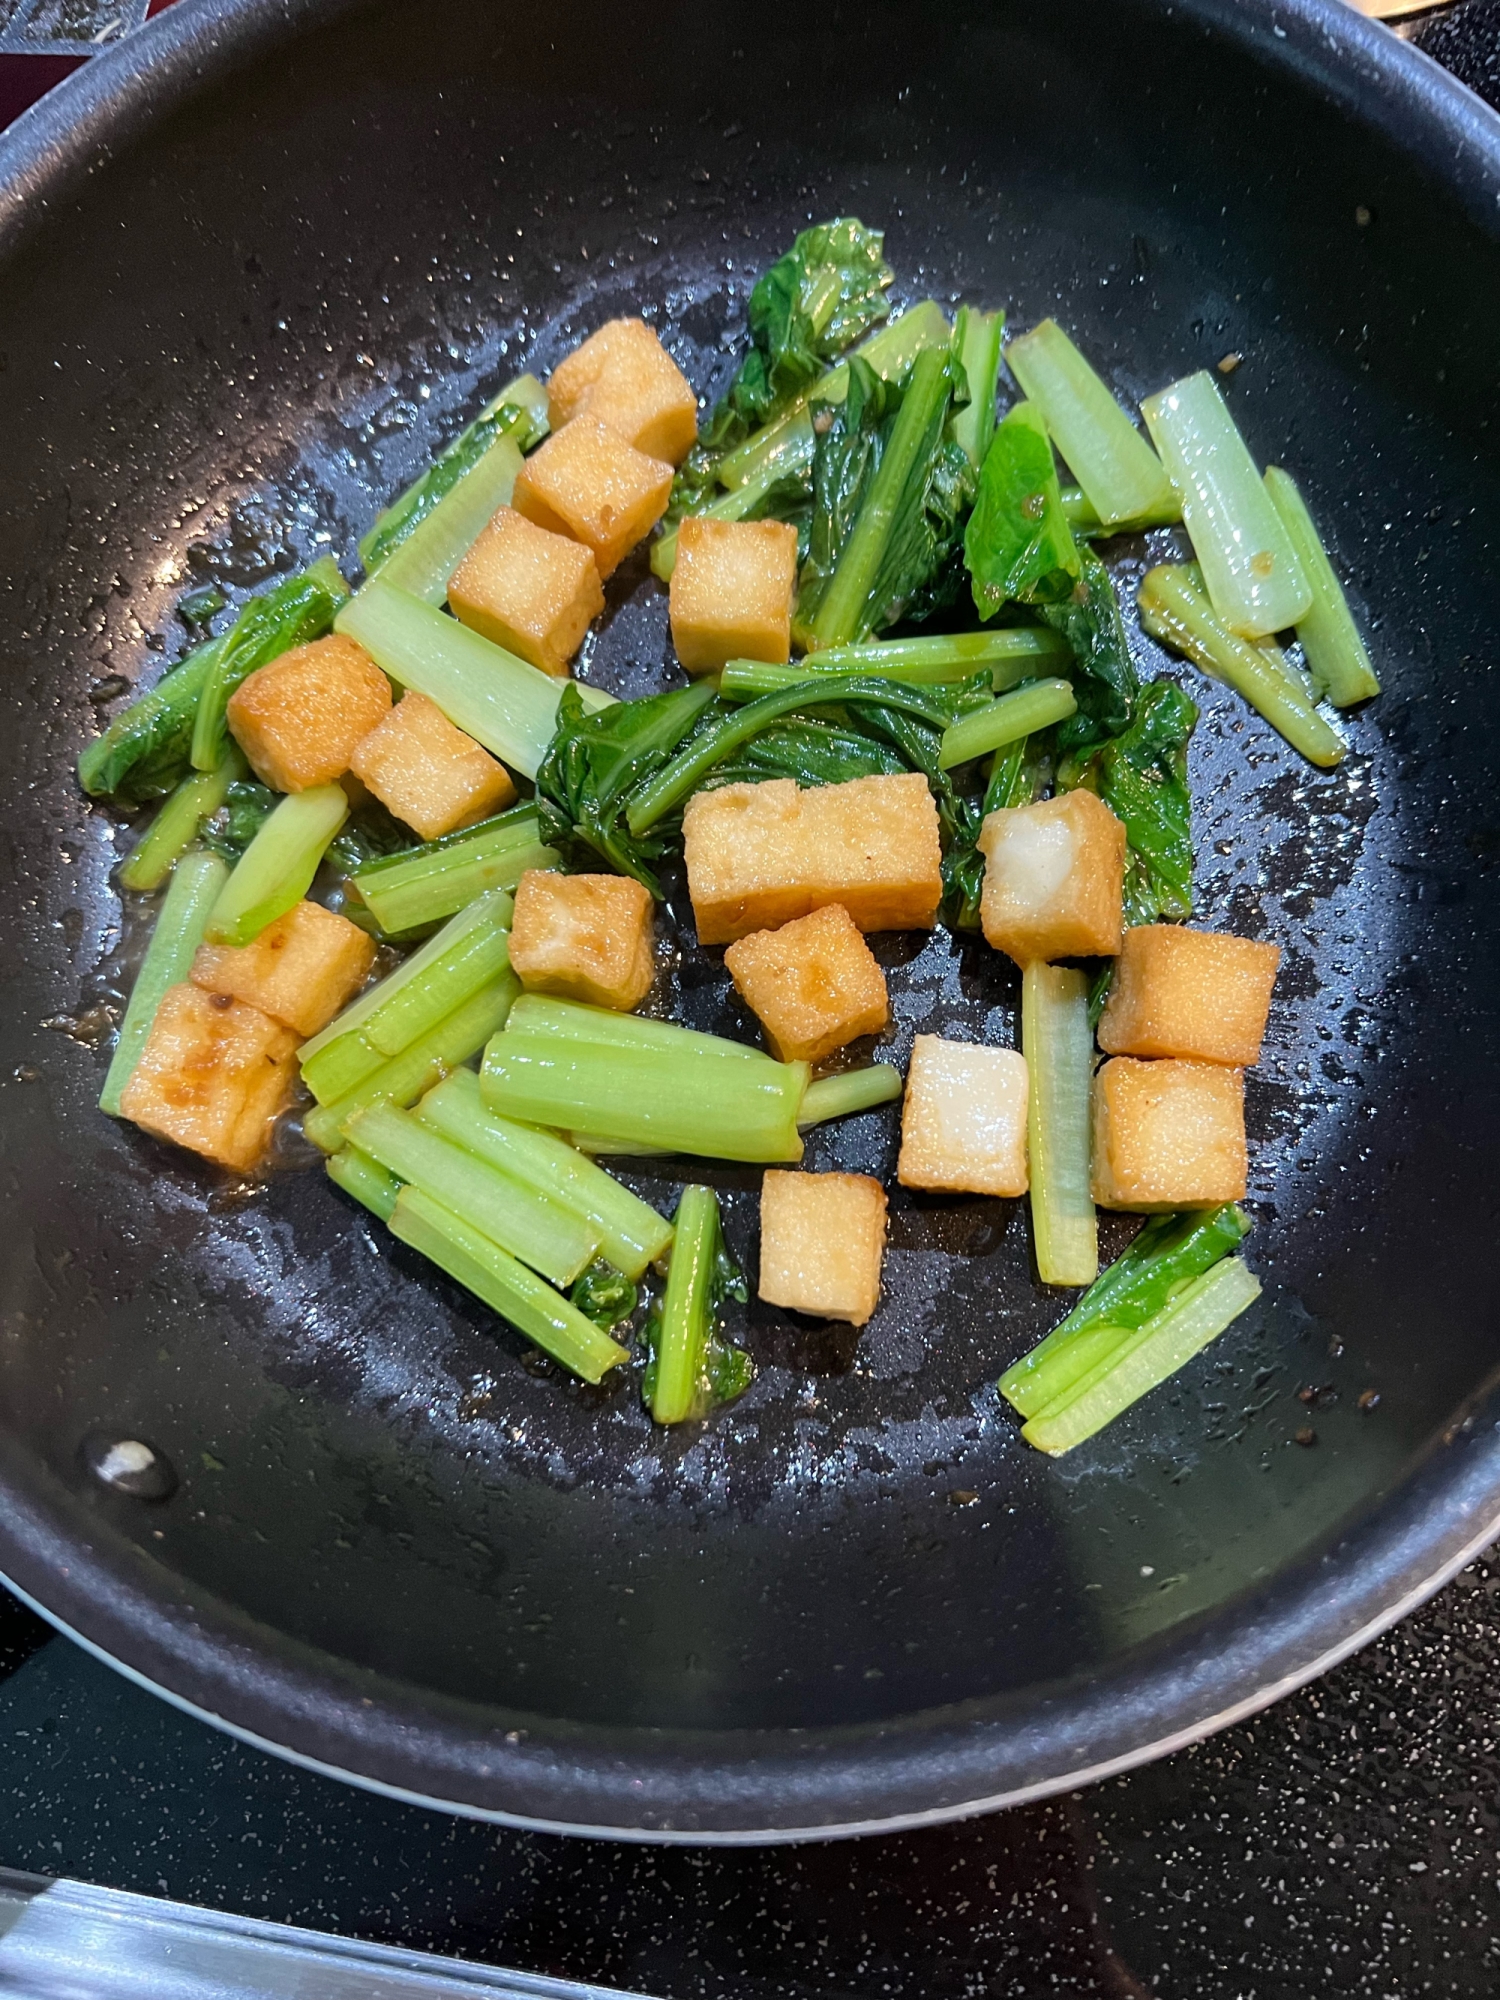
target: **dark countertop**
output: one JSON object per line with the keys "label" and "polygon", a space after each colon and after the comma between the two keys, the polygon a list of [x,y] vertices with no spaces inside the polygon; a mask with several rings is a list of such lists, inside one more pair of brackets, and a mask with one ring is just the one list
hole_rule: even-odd
{"label": "dark countertop", "polygon": [[[135,1688],[0,1596],[0,1863],[307,1926],[669,1996],[1042,1996],[1113,2000],[1299,2000],[1311,1990],[1383,2000],[1500,1993],[1500,1560],[1475,1563],[1432,1603],[1360,1656],[1265,1714],[1157,1765],[1066,1798],[953,1827],[863,1841],[761,1850],[662,1850],[510,1832],[389,1803],[293,1768],[214,1732]],[[1406,32],[1500,106],[1500,4],[1467,0]],[[0,6],[0,120],[82,58],[25,34],[48,0]],[[144,16],[143,0],[110,14]]]}
{"label": "dark countertop", "polygon": [[1500,1560],[1468,1568],[1433,1603],[1354,1660],[1261,1716],[1157,1765],[1059,1800],[923,1833],[774,1849],[666,1850],[513,1832],[390,1803],[288,1766],[180,1715],[8,1605],[0,1627],[0,1814],[0,1862],[237,1912],[687,2000],[703,1996],[889,1996],[889,2000],[1059,1995],[1084,2000],[1300,2000],[1311,1990],[1378,2000],[1500,1992]]}

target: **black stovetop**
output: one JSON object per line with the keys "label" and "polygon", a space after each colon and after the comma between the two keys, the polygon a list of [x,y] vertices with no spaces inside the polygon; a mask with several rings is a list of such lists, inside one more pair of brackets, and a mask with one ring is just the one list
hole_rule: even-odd
{"label": "black stovetop", "polygon": [[[0,1864],[356,1936],[667,1996],[883,1996],[1058,1996],[1081,2000],[1300,2000],[1311,1991],[1379,2000],[1500,1994],[1500,1559],[1475,1563],[1429,1606],[1363,1654],[1262,1716],[1152,1767],[1065,1798],[942,1829],[858,1841],[760,1850],[664,1850],[507,1831],[387,1802],[291,1767],[208,1729],[126,1682],[0,1595]],[[1500,107],[1500,3],[1468,0],[1407,32]]]}

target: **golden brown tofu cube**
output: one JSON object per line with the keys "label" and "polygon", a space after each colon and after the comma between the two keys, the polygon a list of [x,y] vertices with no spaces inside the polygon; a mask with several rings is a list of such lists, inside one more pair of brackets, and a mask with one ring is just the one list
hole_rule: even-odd
{"label": "golden brown tofu cube", "polygon": [[376,952],[375,941],[350,920],[306,899],[266,927],[250,945],[241,948],[201,945],[191,968],[193,985],[253,1006],[306,1039],[319,1032],[366,982]]}
{"label": "golden brown tofu cube", "polygon": [[861,1175],[770,1170],[763,1177],[760,1211],[761,1229],[759,1295],[765,1302],[803,1313],[863,1325],[877,1308],[886,1231],[887,1199],[880,1181]]}
{"label": "golden brown tofu cube", "polygon": [[1125,931],[1110,994],[1098,1026],[1099,1045],[1110,1054],[1173,1058],[1243,1067],[1258,1062],[1280,956],[1278,946],[1223,934],[1213,934],[1170,925],[1144,925]]}
{"label": "golden brown tofu cube", "polygon": [[842,905],[830,904],[777,930],[752,933],[730,946],[724,958],[738,992],[763,1025],[772,1051],[779,1060],[815,1063],[861,1035],[877,1033],[890,1019],[886,980],[862,934]]}
{"label": "golden brown tofu cube", "polygon": [[510,943],[510,964],[525,988],[621,1011],[633,1010],[645,997],[654,979],[653,900],[649,891],[632,878],[609,875],[566,875],[532,869],[523,874],[516,889]]}
{"label": "golden brown tofu cube", "polygon": [[1247,1160],[1241,1071],[1211,1064],[1115,1057],[1096,1072],[1093,1095],[1093,1196],[1102,1207],[1142,1212],[1215,1207],[1245,1196]]}
{"label": "golden brown tofu cube", "polygon": [[514,508],[541,528],[581,541],[593,552],[601,578],[608,578],[626,554],[651,531],[667,507],[674,475],[672,465],[638,451],[607,426],[584,414],[553,433],[524,463],[513,492]]}
{"label": "golden brown tofu cube", "polygon": [[981,924],[987,941],[1020,964],[1080,956],[1112,955],[1120,949],[1126,836],[1122,822],[1090,791],[1079,789],[1023,808],[1001,808],[986,817],[977,844],[987,860],[981,898]]}
{"label": "golden brown tofu cube", "polygon": [[409,690],[383,722],[360,743],[353,757],[352,771],[394,815],[412,827],[426,841],[467,826],[513,803],[517,793],[508,773],[487,751],[456,727],[429,698]]}
{"label": "golden brown tofu cube", "polygon": [[184,984],[169,989],[161,1002],[140,1060],[121,1095],[121,1113],[155,1136],[171,1141],[245,1174],[256,1166],[269,1143],[273,1121],[289,1100],[295,1079],[298,1035],[252,1006]]}
{"label": "golden brown tofu cube", "polygon": [[592,619],[604,608],[604,595],[592,551],[578,541],[540,527],[510,507],[501,508],[476,541],[448,584],[448,603],[459,621],[548,673],[564,677]]}
{"label": "golden brown tofu cube", "polygon": [[910,1188],[1014,1197],[1028,1189],[1027,1123],[1028,1073],[1026,1060],[1018,1051],[950,1041],[934,1035],[916,1036],[906,1081],[898,1180]]}
{"label": "golden brown tofu cube", "polygon": [[791,615],[797,568],[797,531],[791,525],[774,521],[728,522],[689,516],[680,523],[669,601],[673,644],[688,674],[718,672],[729,659],[741,658],[777,663],[789,661]]}
{"label": "golden brown tofu cube", "polygon": [[842,904],[861,931],[932,927],[942,892],[940,836],[936,807],[921,773],[872,776],[803,791],[790,778],[727,786],[690,797],[683,817],[685,861],[700,943],[727,943],[757,930],[773,929],[831,903]]}
{"label": "golden brown tofu cube", "polygon": [[555,368],[548,384],[549,422],[554,433],[580,415],[586,415],[616,431],[640,452],[678,465],[697,438],[697,399],[689,382],[663,347],[655,331],[642,320],[626,318],[609,322],[587,339]]}
{"label": "golden brown tofu cube", "polygon": [[348,769],[356,746],[388,715],[393,701],[389,681],[365,651],[351,639],[335,634],[292,649],[249,675],[227,704],[227,725],[259,778],[274,789],[291,794],[338,780]]}

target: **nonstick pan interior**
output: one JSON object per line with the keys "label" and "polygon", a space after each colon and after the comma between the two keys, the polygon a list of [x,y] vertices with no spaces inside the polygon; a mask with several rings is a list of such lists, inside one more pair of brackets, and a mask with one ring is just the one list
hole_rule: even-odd
{"label": "nonstick pan interior", "polygon": [[[656,1835],[754,1837],[910,1819],[1051,1786],[1165,1744],[1293,1679],[1421,1590],[1500,1513],[1492,1415],[1496,966],[1492,528],[1497,517],[1493,119],[1335,6],[916,9],[892,4],[792,18],[743,7],[182,5],[1,148],[12,246],[0,269],[2,701],[0,740],[0,1190],[0,1567],[50,1614],[172,1695],[296,1756],[459,1809]],[[1230,395],[1257,453],[1294,471],[1326,526],[1387,685],[1335,774],[1313,772],[1233,697],[1139,640],[1141,669],[1182,678],[1205,709],[1193,752],[1201,922],[1280,942],[1286,955],[1266,1056],[1248,1086],[1259,1306],[1170,1386],[1060,1464],[1025,1449],[995,1379],[1060,1313],[1033,1281],[1025,1204],[893,1194],[884,1305],[862,1335],[751,1306],[754,1389],[706,1426],[653,1430],[632,1369],[599,1391],[575,1386],[309,1171],[243,1190],[96,1113],[102,1015],[128,977],[132,933],[109,879],[130,832],[76,793],[71,763],[120,690],[185,649],[176,598],[210,578],[237,595],[328,550],[346,562],[371,515],[508,375],[546,367],[608,316],[644,312],[706,395],[729,376],[752,279],[803,222],[842,211],[885,227],[900,297],[1004,304],[1019,328],[1053,311],[1130,396],[1236,352]],[[878,940],[895,995],[894,1060],[920,1030],[1015,1038],[1018,982],[995,953],[941,933]],[[665,595],[635,558],[581,671],[621,694],[664,685]],[[680,1019],[747,1034],[718,953],[696,949],[679,884],[669,996]],[[89,1474],[88,1439],[146,1437],[176,1470],[169,1500],[130,1499]],[[807,1164],[891,1174],[898,1126],[887,1110],[815,1136]],[[754,1271],[757,1175],[721,1169],[731,1241]],[[1124,591],[1170,535],[1112,547]],[[630,1176],[665,1204],[684,1168]]]}

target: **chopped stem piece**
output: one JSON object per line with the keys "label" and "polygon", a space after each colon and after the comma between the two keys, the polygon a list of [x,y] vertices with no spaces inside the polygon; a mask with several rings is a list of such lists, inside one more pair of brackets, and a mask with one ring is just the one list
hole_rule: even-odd
{"label": "chopped stem piece", "polygon": [[1022,984],[1022,1044],[1028,1067],[1028,1136],[1031,1210],[1037,1269],[1044,1284],[1089,1285],[1098,1275],[1097,1217],[1090,1184],[1090,1104],[1094,1051],[1088,1016],[1088,982],[1083,972],[1038,962],[1026,966]]}
{"label": "chopped stem piece", "polygon": [[141,1057],[164,994],[187,978],[210,913],[229,874],[227,863],[212,853],[194,850],[183,857],[175,867],[123,1017],[116,1046],[100,1098],[100,1107],[111,1116],[120,1116],[120,1098]]}
{"label": "chopped stem piece", "polygon": [[1165,469],[1181,498],[1184,521],[1205,576],[1208,596],[1224,625],[1252,641],[1299,623],[1311,605],[1312,591],[1294,547],[1262,483],[1260,475],[1219,388],[1208,371],[1199,371],[1146,400],[1141,408]]}
{"label": "chopped stem piece", "polygon": [[1043,679],[999,697],[986,707],[965,716],[945,729],[939,748],[939,767],[949,770],[1075,714],[1077,704],[1072,684],[1067,679]]}
{"label": "chopped stem piece", "polygon": [[359,1035],[385,1057],[397,1055],[475,993],[489,984],[509,966],[509,930],[503,922],[493,919],[489,924],[475,927],[429,965],[420,979],[406,981],[399,989],[383,997],[361,1024]]}
{"label": "chopped stem piece", "polygon": [[1381,688],[1363,640],[1349,610],[1346,597],[1299,490],[1289,474],[1273,466],[1264,475],[1265,488],[1298,555],[1312,590],[1312,605],[1296,627],[1310,670],[1323,693],[1339,708],[1347,707],[1377,695]]}
{"label": "chopped stem piece", "polygon": [[349,1119],[345,1137],[392,1173],[421,1190],[491,1240],[558,1285],[568,1285],[594,1260],[601,1246],[601,1233],[575,1212],[448,1139],[406,1111],[378,1102]]}
{"label": "chopped stem piece", "polygon": [[252,942],[266,926],[291,909],[307,893],[326,850],[348,816],[348,797],[338,784],[328,784],[283,798],[266,818],[235,867],[212,912],[205,935],[209,943],[241,947]]}
{"label": "chopped stem piece", "polygon": [[530,993],[519,998],[509,1023],[513,1032],[535,1035],[552,1035],[608,1047],[649,1050],[689,1057],[710,1055],[764,1062],[772,1061],[764,1052],[735,1041],[653,1018]]}
{"label": "chopped stem piece", "polygon": [[1229,1257],[1197,1279],[1058,1400],[1025,1423],[1022,1434],[1033,1446],[1052,1455],[1061,1455],[1094,1434],[1174,1373],[1240,1316],[1260,1296],[1261,1284],[1238,1257]]}
{"label": "chopped stem piece", "polygon": [[510,502],[523,459],[511,435],[499,435],[459,480],[384,558],[366,562],[367,571],[423,600],[439,606],[446,602],[448,581],[494,514]]}
{"label": "chopped stem piece", "polygon": [[489,1037],[501,1028],[520,988],[514,974],[508,971],[429,1032],[333,1102],[317,1106],[304,1117],[303,1128],[308,1140],[326,1152],[335,1152],[343,1141],[343,1127],[356,1112],[381,1100],[405,1108],[479,1052]]}
{"label": "chopped stem piece", "polygon": [[519,1122],[634,1140],[707,1157],[767,1162],[799,1159],[803,1149],[795,1121],[809,1077],[806,1063],[779,1064],[766,1057],[743,1063],[712,1055],[689,1056],[642,1047],[612,1046],[508,1030],[487,1045],[482,1075],[485,1101],[492,1109]]}
{"label": "chopped stem piece", "polygon": [[594,1384],[609,1370],[628,1358],[627,1351],[587,1319],[577,1308],[508,1253],[417,1188],[402,1188],[389,1224],[393,1234],[426,1257],[573,1373]]}
{"label": "chopped stem piece", "polygon": [[720,678],[720,693],[731,699],[754,699],[804,683],[821,673],[838,673],[885,677],[911,685],[941,685],[964,680],[988,666],[997,694],[1044,666],[1072,658],[1067,638],[1048,627],[1019,627],[986,632],[946,635],[821,650],[793,663],[775,665],[746,660],[729,661]]}
{"label": "chopped stem piece", "polygon": [[970,400],[952,419],[952,434],[976,469],[982,464],[995,424],[995,392],[1005,320],[1004,312],[985,312],[962,307],[956,329]]}
{"label": "chopped stem piece", "polygon": [[[378,576],[344,607],[335,628],[360,644],[392,679],[429,697],[453,723],[511,768],[534,778],[553,736],[562,688],[570,683],[549,676],[405,590]],[[579,692],[588,707],[608,706],[611,698],[580,684]]]}
{"label": "chopped stem piece", "polygon": [[902,1073],[890,1064],[875,1064],[816,1080],[808,1085],[798,1116],[798,1126],[803,1129],[899,1099],[903,1091]]}
{"label": "chopped stem piece", "polygon": [[453,915],[490,889],[513,889],[527,870],[553,868],[559,859],[555,850],[540,843],[536,810],[528,804],[480,825],[401,854],[388,856],[359,871],[352,885],[384,934],[396,937]]}
{"label": "chopped stem piece", "polygon": [[1236,689],[1293,747],[1315,764],[1328,769],[1343,760],[1347,746],[1315,707],[1305,686],[1298,681],[1275,645],[1257,645],[1228,630],[1185,566],[1162,565],[1148,572],[1139,589],[1138,604],[1144,629],[1211,675]]}
{"label": "chopped stem piece", "polygon": [[715,1192],[704,1185],[685,1186],[676,1214],[673,1248],[656,1333],[656,1371],[650,1407],[654,1420],[663,1425],[681,1422],[693,1415],[701,1393],[701,1383],[714,1306],[714,1280],[720,1228],[719,1206]]}
{"label": "chopped stem piece", "polygon": [[1060,486],[1060,497],[1063,513],[1076,538],[1096,538],[1144,532],[1152,528],[1174,524],[1181,520],[1181,504],[1172,488],[1169,509],[1165,504],[1159,512],[1106,526],[1078,485]]}
{"label": "chopped stem piece", "polygon": [[664,1253],[672,1239],[672,1226],[653,1208],[556,1135],[500,1117],[485,1106],[476,1074],[465,1069],[455,1072],[421,1101],[417,1114],[422,1123],[569,1209],[601,1232],[601,1254],[633,1281]]}
{"label": "chopped stem piece", "polygon": [[1001,1392],[1025,1418],[1055,1402],[1095,1366],[1105,1353],[1125,1342],[1130,1332],[1165,1308],[1177,1293],[1237,1247],[1249,1230],[1249,1220],[1237,1206],[1227,1205],[1215,1210],[1151,1217],[1123,1254],[1101,1276],[1054,1331],[1007,1371],[1000,1381]]}
{"label": "chopped stem piece", "polygon": [[389,1222],[401,1189],[400,1180],[358,1148],[346,1146],[325,1161],[328,1177],[383,1221]]}
{"label": "chopped stem piece", "polygon": [[195,773],[182,781],[162,805],[153,823],[118,872],[121,886],[135,892],[152,893],[162,886],[178,860],[196,838],[203,821],[223,806],[231,785],[245,777],[247,766],[237,745],[225,745],[218,764],[212,772]]}
{"label": "chopped stem piece", "polygon": [[1102,526],[1114,530],[1147,517],[1168,521],[1180,519],[1180,502],[1159,459],[1106,385],[1057,322],[1049,319],[1007,345],[1006,360],[1028,400],[1040,411],[1053,442],[1072,471]]}
{"label": "chopped stem piece", "polygon": [[299,1048],[299,1059],[304,1066],[340,1037],[366,1026],[376,1014],[412,984],[419,985],[472,936],[509,928],[513,907],[511,898],[504,890],[492,890],[468,905],[385,978],[356,997],[333,1021]]}

